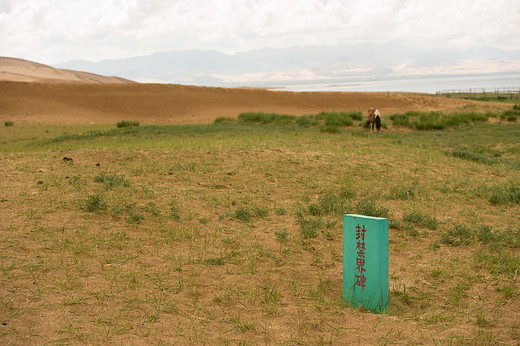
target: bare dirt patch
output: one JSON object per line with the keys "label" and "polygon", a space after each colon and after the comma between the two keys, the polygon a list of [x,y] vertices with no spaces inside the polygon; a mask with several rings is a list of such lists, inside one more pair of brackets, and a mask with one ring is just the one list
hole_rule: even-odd
{"label": "bare dirt patch", "polygon": [[0,121],[12,121],[16,123],[57,124],[104,124],[113,123],[123,120],[135,120],[145,124],[209,123],[219,117],[235,117],[244,112],[268,112],[297,115],[314,114],[323,111],[360,111],[364,114],[369,107],[378,107],[384,116],[410,110],[451,112],[496,110],[506,108],[502,103],[488,103],[431,96],[422,94],[396,93],[287,92],[258,89],[198,87],[194,86],[151,84],[100,84],[0,82]]}

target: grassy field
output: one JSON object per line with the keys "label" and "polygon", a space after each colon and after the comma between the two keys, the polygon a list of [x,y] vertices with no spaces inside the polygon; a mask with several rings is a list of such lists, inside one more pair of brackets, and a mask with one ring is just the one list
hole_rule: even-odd
{"label": "grassy field", "polygon": [[[382,133],[372,135],[355,113],[335,113],[298,117],[269,114],[244,114],[238,119],[220,118],[212,124],[159,126],[92,125],[88,126],[20,126],[15,123],[0,128],[0,344],[263,344],[391,344],[395,343],[486,344],[520,342],[520,128],[514,115],[489,114],[485,116],[406,113],[384,118]],[[342,214],[356,213],[390,218],[390,313],[379,315],[344,306],[342,302]]]}
{"label": "grassy field", "polygon": [[517,89],[515,90],[511,90],[508,92],[504,91],[488,92],[465,92],[463,91],[447,92],[437,93],[443,95],[449,98],[458,98],[472,100],[498,102],[510,103],[517,104],[520,100],[520,94]]}

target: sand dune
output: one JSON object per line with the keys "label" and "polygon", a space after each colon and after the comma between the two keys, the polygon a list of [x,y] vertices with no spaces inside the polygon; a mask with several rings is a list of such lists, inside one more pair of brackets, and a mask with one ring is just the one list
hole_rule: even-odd
{"label": "sand dune", "polygon": [[85,72],[76,71],[61,69],[56,69],[52,67],[34,62],[21,59],[5,57],[0,57],[0,81],[38,82],[44,82],[51,83],[56,82],[79,83],[134,83],[128,80],[116,77],[107,77]]}
{"label": "sand dune", "polygon": [[155,123],[191,123],[210,122],[221,116],[237,117],[241,112],[254,111],[272,112],[299,115],[317,113],[321,111],[362,111],[364,114],[369,107],[378,107],[384,115],[411,110],[432,111],[460,110],[469,107],[482,107],[476,102],[428,96],[399,93],[368,93],[294,92],[272,91],[257,89],[235,89],[173,85],[128,83],[124,84],[36,83],[8,82],[0,82],[0,121],[10,120],[19,123],[64,124],[113,123],[122,120],[137,120],[144,124]]}
{"label": "sand dune", "polygon": [[17,123],[50,124],[70,124],[113,123],[123,120],[137,120],[144,124],[159,123],[193,123],[210,122],[221,116],[235,117],[243,112],[256,111],[282,113],[295,115],[314,114],[323,111],[362,111],[364,114],[369,107],[378,107],[384,115],[412,110],[427,111],[451,111],[487,107],[501,107],[501,105],[482,106],[482,103],[438,97],[400,93],[291,92],[241,88],[222,88],[156,84],[139,84],[115,77],[105,77],[83,72],[60,70],[44,65],[24,60],[9,58],[0,58],[0,121],[13,121]]}

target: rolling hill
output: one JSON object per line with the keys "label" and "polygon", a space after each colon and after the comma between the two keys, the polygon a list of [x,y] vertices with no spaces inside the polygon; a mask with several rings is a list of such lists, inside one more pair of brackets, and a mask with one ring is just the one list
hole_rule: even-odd
{"label": "rolling hill", "polygon": [[61,83],[94,83],[98,84],[113,83],[133,83],[132,81],[121,78],[103,76],[91,73],[64,69],[59,69],[39,63],[21,59],[6,57],[0,57],[0,81],[30,82]]}

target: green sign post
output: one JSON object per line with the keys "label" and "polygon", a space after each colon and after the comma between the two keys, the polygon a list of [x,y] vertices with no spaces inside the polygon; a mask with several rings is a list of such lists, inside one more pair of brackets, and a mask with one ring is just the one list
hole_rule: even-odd
{"label": "green sign post", "polygon": [[350,214],[344,215],[343,234],[343,301],[355,307],[361,306],[368,310],[378,313],[388,312],[388,293],[389,287],[388,274],[389,252],[388,219]]}

